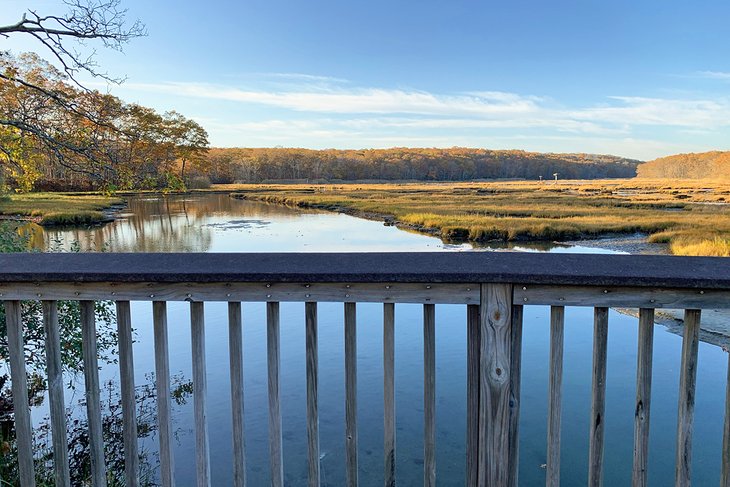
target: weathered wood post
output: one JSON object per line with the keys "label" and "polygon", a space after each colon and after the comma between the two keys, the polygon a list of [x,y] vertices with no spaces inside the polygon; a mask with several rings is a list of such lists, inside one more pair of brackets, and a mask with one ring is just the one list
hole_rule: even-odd
{"label": "weathered wood post", "polygon": [[508,486],[510,467],[509,451],[511,367],[511,339],[512,284],[482,284],[480,296],[480,389],[479,412],[479,466],[478,481],[479,485],[498,486]]}

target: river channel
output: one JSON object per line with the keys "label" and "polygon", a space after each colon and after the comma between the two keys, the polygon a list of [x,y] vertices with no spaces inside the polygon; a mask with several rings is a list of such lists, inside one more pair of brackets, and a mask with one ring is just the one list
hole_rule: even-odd
{"label": "river channel", "polygon": [[[113,223],[88,229],[29,229],[36,248],[100,250],[115,252],[157,252],[474,251],[470,245],[446,245],[439,239],[340,214],[303,210],[233,199],[224,194],[130,197],[128,206]],[[447,304],[436,308],[437,484],[462,487],[465,478],[466,382],[466,307]],[[397,437],[396,469],[400,486],[422,483],[423,455],[423,393],[422,310],[420,305],[397,305],[396,310],[396,415]],[[631,474],[638,319],[610,310],[609,324],[604,485],[630,485]],[[587,474],[593,322],[591,308],[566,308],[561,471],[562,485],[586,485]],[[549,308],[526,305],[524,314],[519,485],[544,485],[546,456]],[[383,461],[382,304],[357,305],[359,466],[361,486],[382,485]],[[343,305],[324,303],[319,305],[320,431],[322,485],[341,486],[345,481]],[[281,306],[281,379],[285,484],[306,484],[305,375],[304,305],[296,303]],[[257,303],[243,305],[246,458],[248,485],[261,486],[269,483],[265,304]],[[681,338],[658,325],[655,330],[649,468],[650,485],[673,484]],[[232,453],[227,314],[225,303],[205,303],[210,444],[213,485],[231,485]],[[719,483],[727,356],[719,347],[702,342],[699,347],[692,477],[697,486]],[[192,398],[173,407],[175,472],[177,485],[193,485],[195,463]],[[171,372],[187,380],[192,376],[189,308],[187,303],[168,303]],[[132,303],[136,384],[150,383],[154,365],[151,303]],[[141,439],[152,478],[156,477],[156,435]],[[517,250],[564,252],[607,252],[600,248],[545,246]],[[118,380],[117,365],[103,365],[102,380]],[[69,402],[80,401],[83,379],[76,393],[69,395]]]}

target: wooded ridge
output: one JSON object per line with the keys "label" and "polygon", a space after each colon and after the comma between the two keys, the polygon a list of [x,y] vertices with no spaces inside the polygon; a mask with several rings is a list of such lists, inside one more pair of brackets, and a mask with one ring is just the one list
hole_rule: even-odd
{"label": "wooded ridge", "polygon": [[614,156],[578,153],[562,154],[528,152],[520,150],[498,150],[454,147],[450,148],[403,148],[348,150],[314,150],[295,148],[210,148],[205,166],[212,183],[255,182],[274,180],[429,180],[455,181],[479,179],[553,179],[556,173],[562,179],[628,178],[636,176],[636,168],[641,161]]}
{"label": "wooded ridge", "polygon": [[643,178],[669,178],[692,179],[730,179],[730,151],[709,151],[711,152],[678,154],[660,158],[638,165],[637,176]]}

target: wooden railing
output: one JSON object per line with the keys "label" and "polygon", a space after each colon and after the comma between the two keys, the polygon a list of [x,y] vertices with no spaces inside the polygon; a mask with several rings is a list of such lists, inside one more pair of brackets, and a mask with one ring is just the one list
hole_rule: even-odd
{"label": "wooden railing", "polygon": [[[633,466],[633,485],[647,485],[654,308],[685,308],[685,316],[677,429],[676,485],[689,485],[700,309],[730,308],[730,259],[699,258],[498,253],[345,253],[341,254],[26,254],[0,255],[0,300],[5,305],[21,486],[35,486],[31,420],[29,413],[20,300],[42,300],[47,344],[48,379],[56,485],[70,486],[57,308],[57,300],[80,300],[84,366],[93,486],[106,486],[95,331],[94,300],[115,300],[117,311],[126,485],[136,486],[139,482],[130,301],[152,301],[159,436],[159,455],[162,486],[174,486],[166,308],[166,301],[190,301],[197,485],[210,486],[204,320],[204,301],[228,301],[233,439],[234,485],[245,485],[241,302],[267,302],[267,322],[270,469],[273,486],[283,486],[282,422],[280,408],[280,367],[279,302],[305,302],[308,477],[310,486],[319,485],[317,302],[344,302],[346,485],[358,485],[356,302],[384,302],[384,485],[395,485],[394,309],[398,303],[423,303],[424,371],[424,486],[436,485],[435,440],[435,305],[447,303],[467,305],[467,402],[466,469],[468,485],[517,486],[518,432],[523,305],[551,305],[547,453],[547,486],[559,485],[564,306],[595,307],[589,459],[589,485],[599,486],[602,479],[608,307],[640,307]],[[722,485],[728,485],[730,472],[730,418],[726,415],[722,456]]]}

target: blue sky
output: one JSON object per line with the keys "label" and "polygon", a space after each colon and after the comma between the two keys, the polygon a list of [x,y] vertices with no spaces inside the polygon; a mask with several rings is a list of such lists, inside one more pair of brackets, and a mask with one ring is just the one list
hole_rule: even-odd
{"label": "blue sky", "polygon": [[[174,109],[198,121],[208,130],[212,145],[249,147],[276,146],[319,148],[441,147],[462,146],[558,152],[597,152],[647,159],[674,153],[730,149],[730,1],[543,1],[412,1],[350,0],[160,1],[122,0],[131,17],[143,20],[150,34],[129,44],[123,54],[99,51],[98,60],[112,75],[128,77],[123,86],[94,85],[126,99],[164,111]],[[0,23],[12,23],[28,5],[40,12],[63,11],[59,1],[3,0]],[[36,46],[22,39],[0,40],[0,49],[27,50]]]}

